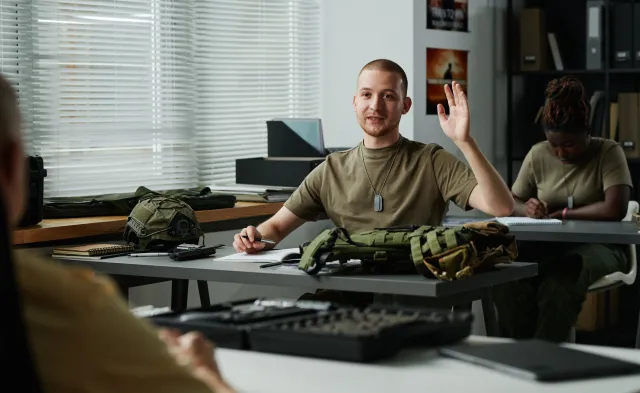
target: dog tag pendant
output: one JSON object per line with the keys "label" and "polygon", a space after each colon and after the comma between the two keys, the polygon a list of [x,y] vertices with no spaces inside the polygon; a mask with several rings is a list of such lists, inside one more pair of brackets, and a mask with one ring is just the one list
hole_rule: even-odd
{"label": "dog tag pendant", "polygon": [[377,212],[381,212],[383,209],[383,199],[381,195],[377,194],[375,194],[374,199],[374,210]]}
{"label": "dog tag pendant", "polygon": [[570,209],[574,208],[573,207],[573,197],[572,195],[568,197],[567,206]]}

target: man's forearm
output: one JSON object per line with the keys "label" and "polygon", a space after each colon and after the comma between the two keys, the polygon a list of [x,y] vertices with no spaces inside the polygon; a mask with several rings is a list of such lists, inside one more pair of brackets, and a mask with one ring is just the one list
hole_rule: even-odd
{"label": "man's forearm", "polygon": [[525,204],[521,201],[515,198],[514,199],[515,203],[514,208],[512,215],[512,216],[523,217],[527,216],[526,212],[526,208]]}
{"label": "man's forearm", "polygon": [[467,142],[460,142],[456,143],[466,158],[475,176],[478,183],[478,190],[487,207],[495,214],[501,216],[508,216],[513,213],[515,202],[509,189],[499,174],[496,170],[481,152],[475,140],[472,138]]}
{"label": "man's forearm", "polygon": [[271,223],[270,220],[267,220],[256,227],[256,228],[260,234],[264,239],[273,240],[276,244],[265,243],[265,249],[272,249],[281,241],[284,236],[281,235],[277,229],[276,226]]}

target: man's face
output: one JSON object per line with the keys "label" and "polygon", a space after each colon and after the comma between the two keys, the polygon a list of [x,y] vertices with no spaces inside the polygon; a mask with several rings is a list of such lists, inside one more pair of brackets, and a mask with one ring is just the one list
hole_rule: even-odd
{"label": "man's face", "polygon": [[358,79],[357,92],[353,100],[353,105],[359,125],[369,135],[375,137],[381,137],[398,130],[400,120],[402,115],[408,112],[412,103],[408,97],[404,97],[402,91],[402,78],[397,74],[392,72],[375,70],[363,70]]}

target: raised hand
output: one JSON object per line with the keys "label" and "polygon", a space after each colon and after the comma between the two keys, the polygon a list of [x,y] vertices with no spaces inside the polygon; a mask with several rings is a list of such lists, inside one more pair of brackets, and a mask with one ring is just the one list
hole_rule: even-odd
{"label": "raised hand", "polygon": [[470,128],[470,116],[467,99],[461,85],[454,81],[452,83],[452,90],[447,83],[444,88],[448,103],[449,113],[447,117],[443,104],[438,104],[437,109],[440,125],[446,136],[455,142],[468,142],[470,138],[469,126]]}

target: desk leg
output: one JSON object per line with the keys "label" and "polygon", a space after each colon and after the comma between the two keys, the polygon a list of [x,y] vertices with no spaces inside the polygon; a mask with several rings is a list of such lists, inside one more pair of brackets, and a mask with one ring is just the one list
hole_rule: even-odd
{"label": "desk leg", "polygon": [[640,312],[639,314],[638,320],[638,324],[636,327],[636,335],[635,348],[640,349]]}
{"label": "desk leg", "polygon": [[496,313],[494,308],[494,304],[490,288],[482,295],[481,301],[485,323],[485,327],[487,336],[499,337],[499,332],[498,323]]}
{"label": "desk leg", "polygon": [[199,280],[197,280],[197,282],[199,294],[201,305],[201,307],[207,307],[211,305],[210,301],[209,290],[207,281]]}
{"label": "desk leg", "polygon": [[183,311],[187,309],[188,292],[189,280],[184,280],[174,279],[172,281],[171,308],[175,312]]}

